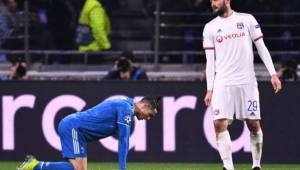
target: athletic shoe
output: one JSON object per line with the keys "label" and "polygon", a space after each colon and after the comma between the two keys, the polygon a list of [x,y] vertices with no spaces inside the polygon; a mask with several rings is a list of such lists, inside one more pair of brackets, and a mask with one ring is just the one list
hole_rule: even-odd
{"label": "athletic shoe", "polygon": [[24,162],[16,169],[19,170],[33,170],[34,168],[39,162],[35,157],[31,155],[27,155]]}

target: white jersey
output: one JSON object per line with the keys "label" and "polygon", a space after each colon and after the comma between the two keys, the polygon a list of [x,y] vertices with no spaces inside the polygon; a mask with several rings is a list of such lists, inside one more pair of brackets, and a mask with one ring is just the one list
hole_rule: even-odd
{"label": "white jersey", "polygon": [[263,37],[260,27],[256,20],[253,16],[249,14],[233,12],[233,14],[226,18],[221,17],[217,17],[205,25],[203,33],[203,47],[205,50],[210,49],[215,50],[215,73],[216,73],[213,85],[236,85],[247,84],[251,83],[256,82],[255,74],[254,69],[254,59],[252,41],[256,41]]}

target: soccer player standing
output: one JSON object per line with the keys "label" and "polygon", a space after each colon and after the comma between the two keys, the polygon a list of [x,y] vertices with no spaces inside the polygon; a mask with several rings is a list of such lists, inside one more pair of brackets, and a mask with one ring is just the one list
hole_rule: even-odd
{"label": "soccer player standing", "polygon": [[87,170],[87,143],[89,142],[98,140],[113,135],[117,132],[119,141],[118,150],[119,170],[126,170],[126,162],[129,144],[129,139],[133,117],[135,116],[140,120],[149,120],[157,114],[158,105],[156,99],[152,97],[145,97],[138,102],[133,102],[133,99],[129,98],[125,99],[118,99],[106,100],[92,108],[85,111],[79,112],[69,115],[63,119],[59,124],[58,130],[62,147],[62,155],[69,162],[51,162],[37,161],[33,156],[29,155],[23,164],[17,170]]}
{"label": "soccer player standing", "polygon": [[239,13],[232,10],[230,4],[232,0],[211,0],[212,12],[218,16],[205,25],[203,32],[203,47],[205,51],[207,62],[206,68],[207,84],[207,93],[204,99],[206,106],[211,105],[213,112],[214,125],[216,134],[216,139],[219,153],[223,162],[224,170],[234,170],[232,158],[231,143],[230,135],[227,129],[229,124],[231,123],[235,113],[236,119],[245,120],[250,133],[250,139],[253,162],[252,170],[261,170],[260,162],[262,153],[263,134],[260,123],[260,111],[259,94],[254,69],[254,58],[252,44],[253,41],[260,57],[267,68],[271,76],[271,82],[276,93],[281,90],[281,83],[276,74],[270,54],[263,41],[263,35],[261,31],[260,26],[252,15],[244,13]]}

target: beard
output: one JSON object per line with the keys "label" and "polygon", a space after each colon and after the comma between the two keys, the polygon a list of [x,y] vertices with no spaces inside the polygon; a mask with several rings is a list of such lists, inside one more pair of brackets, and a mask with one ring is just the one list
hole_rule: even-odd
{"label": "beard", "polygon": [[223,3],[219,10],[215,11],[213,11],[214,14],[218,16],[223,16],[225,12],[229,11],[228,10],[224,1]]}

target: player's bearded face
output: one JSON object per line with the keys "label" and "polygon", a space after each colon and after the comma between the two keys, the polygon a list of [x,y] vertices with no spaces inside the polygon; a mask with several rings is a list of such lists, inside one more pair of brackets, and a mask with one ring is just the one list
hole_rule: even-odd
{"label": "player's bearded face", "polygon": [[219,16],[223,16],[224,14],[227,10],[227,6],[226,5],[225,0],[220,0],[216,1],[212,0],[211,2],[211,6],[214,14],[218,15]]}
{"label": "player's bearded face", "polygon": [[137,119],[140,120],[149,120],[157,114],[157,110],[156,109],[152,109],[148,106],[143,104],[139,109],[139,110],[136,114]]}

